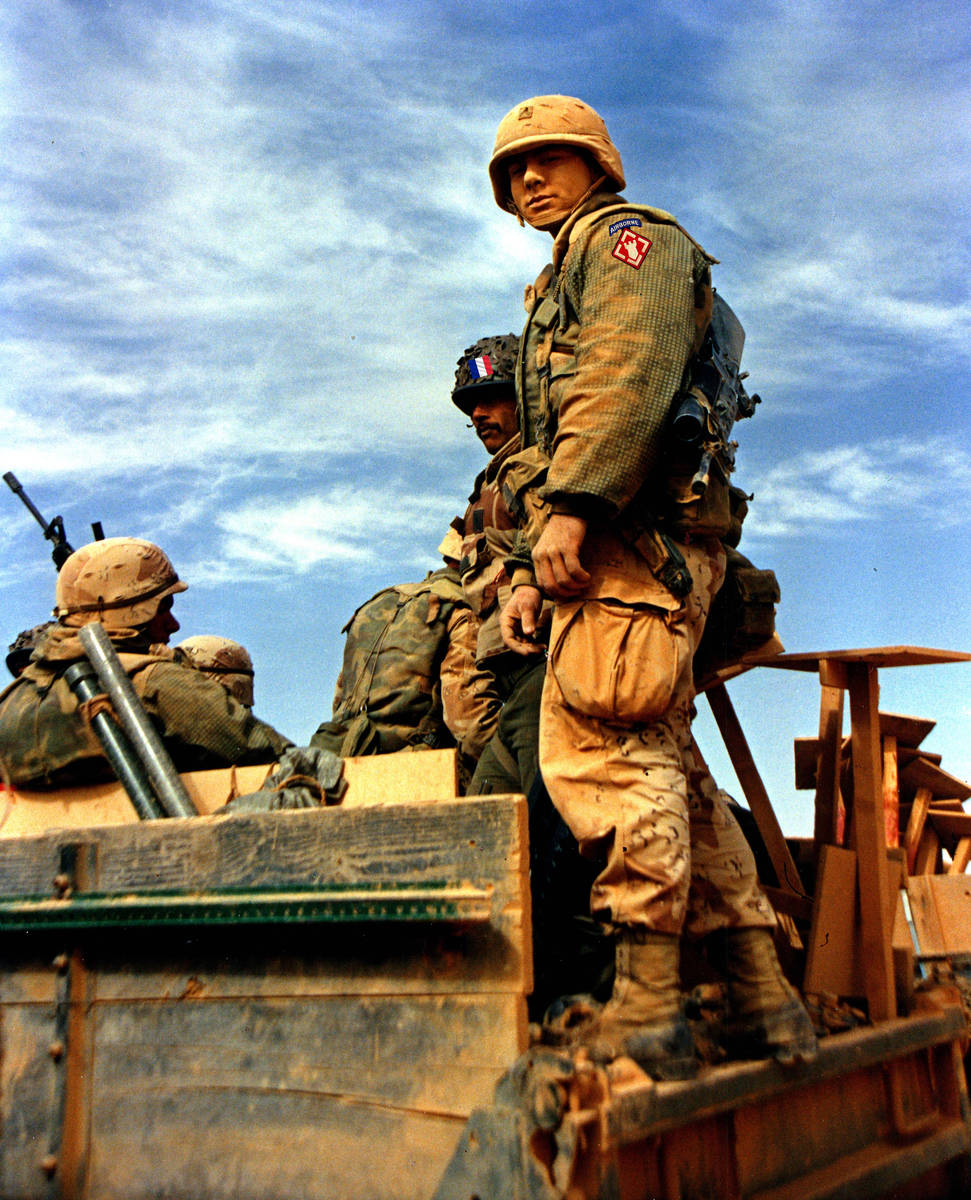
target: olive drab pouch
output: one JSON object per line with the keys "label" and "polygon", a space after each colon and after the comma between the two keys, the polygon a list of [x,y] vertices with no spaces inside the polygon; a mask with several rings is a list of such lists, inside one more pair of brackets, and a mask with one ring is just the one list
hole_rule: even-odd
{"label": "olive drab pouch", "polygon": [[707,486],[701,495],[691,487],[697,465],[697,454],[694,460],[683,469],[670,469],[665,484],[665,511],[663,515],[664,526],[676,538],[682,539],[686,536],[727,538],[732,527],[732,515],[729,482],[719,470],[712,470]]}
{"label": "olive drab pouch", "polygon": [[726,572],[723,584],[713,601],[694,663],[695,680],[699,681],[740,662],[749,654],[772,643],[775,636],[775,616],[781,593],[773,570],[757,568],[735,548],[726,546]]}

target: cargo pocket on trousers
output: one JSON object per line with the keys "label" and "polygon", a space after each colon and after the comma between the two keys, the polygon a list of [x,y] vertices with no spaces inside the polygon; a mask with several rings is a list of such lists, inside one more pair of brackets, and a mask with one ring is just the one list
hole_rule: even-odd
{"label": "cargo pocket on trousers", "polygon": [[614,601],[588,600],[556,605],[548,665],[569,707],[584,715],[621,724],[646,724],[657,720],[669,710],[679,682],[690,666],[690,644],[681,615],[645,605],[628,605]]}

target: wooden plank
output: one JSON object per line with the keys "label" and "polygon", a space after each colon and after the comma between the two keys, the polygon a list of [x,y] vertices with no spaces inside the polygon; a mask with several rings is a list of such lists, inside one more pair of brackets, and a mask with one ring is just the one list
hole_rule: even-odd
{"label": "wooden plank", "polygon": [[971,880],[963,875],[926,874],[909,879],[907,887],[922,955],[930,957],[971,955]]}
{"label": "wooden plank", "polygon": [[922,758],[926,761],[939,766],[942,760],[942,754],[931,752],[923,748],[919,749],[902,746],[898,744],[898,754],[900,765],[906,765],[914,761],[918,758]]}
{"label": "wooden plank", "polygon": [[[866,995],[862,959],[857,856],[853,850],[826,844],[821,851],[811,927],[807,947],[807,958],[803,989],[807,993],[829,992],[838,996],[861,997]],[[894,928],[903,868],[902,856],[888,852],[887,867],[889,884],[886,919],[891,932]]]}
{"label": "wooden plank", "polygon": [[821,699],[818,732],[818,754],[816,768],[816,790],[814,800],[814,843],[817,856],[822,844],[840,842],[844,811],[840,785],[840,767],[843,749],[842,733],[845,690],[827,674],[829,667],[825,662],[820,664]]}
{"label": "wooden plank", "polygon": [[752,755],[724,683],[709,689],[706,694],[733,766],[774,868],[779,887],[799,895],[806,895],[800,876]]}
{"label": "wooden plank", "polygon": [[853,851],[825,843],[820,850],[815,891],[813,916],[807,947],[807,958],[803,989],[807,993],[829,992],[839,996],[855,996],[863,994],[863,983],[855,950],[858,890],[856,856]]}
{"label": "wooden plank", "polygon": [[56,973],[49,963],[28,963],[18,972],[11,969],[5,953],[0,972],[0,1159],[0,1195],[7,1197],[42,1197],[47,1186],[39,1165],[56,1142],[57,1122],[57,1067],[49,1052],[55,1036]]}
{"label": "wooden plank", "polygon": [[[502,847],[510,849],[520,817],[525,801],[516,796],[490,796],[447,800],[441,803],[346,809],[341,806],[276,813],[238,814],[148,822],[86,830],[81,840],[100,846],[97,891],[189,890],[333,882],[341,883],[443,879],[457,871],[460,879],[480,876],[481,862]],[[17,842],[0,840],[0,894],[42,894],[50,890],[51,870],[57,868],[60,849],[79,840],[73,830],[56,830]]]}
{"label": "wooden plank", "polygon": [[794,670],[817,671],[820,661],[828,660],[850,664],[863,664],[878,667],[913,666],[971,661],[971,653],[938,649],[909,646],[891,646],[799,653],[784,653],[760,659],[749,658],[750,665],[754,665]]}
{"label": "wooden plank", "polygon": [[[381,804],[426,803],[457,797],[457,760],[454,748],[344,759],[344,769],[347,788],[341,807],[351,808]],[[7,805],[0,809],[0,838],[30,836],[51,828],[84,828],[137,823],[138,817],[121,785],[115,782],[45,792],[18,789],[9,795]],[[201,815],[211,814],[231,799],[258,790],[275,764],[184,773],[181,777],[194,804]]]}
{"label": "wooden plank", "polygon": [[880,712],[880,731],[883,736],[892,735],[896,738],[899,747],[916,748],[936,726],[936,721],[928,719],[886,712]]}
{"label": "wooden plank", "polygon": [[924,787],[929,788],[933,795],[939,797],[965,799],[971,798],[971,785],[950,774],[927,760],[924,756],[920,756],[900,771],[900,785],[911,788]]}
{"label": "wooden plank", "polygon": [[971,813],[960,813],[949,811],[941,811],[932,806],[928,812],[928,818],[933,824],[939,836],[948,835],[959,839],[971,836]]}
{"label": "wooden plank", "polygon": [[916,860],[924,830],[927,814],[932,797],[930,790],[926,788],[919,788],[915,796],[910,812],[904,838],[904,848],[906,853],[907,869],[908,874],[914,874]]}
{"label": "wooden plank", "polygon": [[344,1103],[339,1097],[276,1091],[262,1086],[235,1095],[216,1088],[195,1090],[164,1079],[152,1086],[137,1084],[98,1103],[85,1200],[119,1196],[129,1200],[158,1200],[162,1197],[191,1197],[195,1200],[265,1200],[269,1197],[315,1200],[429,1200],[461,1137],[464,1122],[446,1115],[385,1106]]}
{"label": "wooden plank", "polygon": [[109,1002],[99,996],[92,1014],[96,1052],[94,1088],[96,1127],[99,1107],[144,1087],[154,1105],[157,1084],[185,1094],[223,1091],[241,1096],[260,1089],[319,1096],[333,1102],[407,1109],[455,1118],[467,1117],[475,1106],[489,1103],[496,1080],[524,1048],[519,1038],[516,998],[508,995],[486,1000],[472,992],[450,996],[357,995],[352,992],[324,998],[265,997],[216,1000],[202,996],[180,1002]]}
{"label": "wooden plank", "polygon": [[936,874],[941,870],[942,860],[940,839],[931,825],[925,824],[914,862],[913,875],[916,876]]}
{"label": "wooden plank", "polygon": [[895,734],[885,733],[882,737],[882,757],[883,761],[882,796],[886,843],[888,847],[899,847],[899,814],[900,802],[898,780],[897,740]]}
{"label": "wooden plank", "polygon": [[878,706],[877,668],[865,662],[848,663],[854,791],[854,825],[858,872],[861,921],[861,952],[869,1016],[874,1023],[893,1018],[896,1014],[891,947],[892,910],[889,906],[889,885],[881,794],[881,767]]}
{"label": "wooden plank", "polygon": [[817,763],[819,751],[819,738],[800,737],[794,739],[794,764],[795,768],[794,783],[796,790],[809,790],[816,788]]}
{"label": "wooden plank", "polygon": [[958,875],[965,872],[971,859],[971,836],[961,837],[958,843],[947,871],[948,875]]}
{"label": "wooden plank", "polygon": [[808,897],[799,896],[789,891],[768,885],[760,882],[761,889],[778,914],[790,916],[807,923],[811,920],[813,909],[812,900]]}

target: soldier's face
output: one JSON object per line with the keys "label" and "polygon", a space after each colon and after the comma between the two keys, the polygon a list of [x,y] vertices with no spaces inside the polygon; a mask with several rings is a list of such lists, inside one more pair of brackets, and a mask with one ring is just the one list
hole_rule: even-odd
{"label": "soldier's face", "polygon": [[163,598],[159,605],[155,615],[146,627],[149,642],[153,644],[157,643],[168,644],[171,636],[180,629],[180,624],[172,613],[173,597],[170,595]]}
{"label": "soldier's face", "polygon": [[566,145],[554,145],[537,148],[509,158],[507,164],[512,199],[524,220],[534,228],[547,231],[555,235],[564,221],[596,178],[593,168],[586,157]]}
{"label": "soldier's face", "polygon": [[518,431],[518,422],[514,389],[497,388],[483,389],[483,395],[471,410],[470,417],[478,437],[490,454],[497,452]]}

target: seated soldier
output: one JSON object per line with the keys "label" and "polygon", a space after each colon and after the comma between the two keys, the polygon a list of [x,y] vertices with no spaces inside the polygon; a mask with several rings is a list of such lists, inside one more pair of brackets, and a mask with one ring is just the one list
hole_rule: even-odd
{"label": "seated soldier", "polygon": [[172,614],[173,596],[186,589],[163,550],[150,542],[133,538],[109,538],[78,549],[66,560],[57,578],[55,617],[57,621],[35,650],[29,666],[0,696],[0,755],[15,786],[45,788],[97,782],[111,777],[109,765],[78,701],[63,677],[70,664],[86,658],[77,631],[95,620],[103,625],[144,707],[159,732],[178,772],[276,761],[291,742],[257,718],[222,686],[190,666],[166,644],[180,625]]}
{"label": "seated soldier", "polygon": [[254,671],[251,657],[244,646],[230,639],[214,635],[195,635],[180,642],[175,648],[186,655],[191,664],[207,676],[222,684],[248,709],[252,709],[254,702]]}

